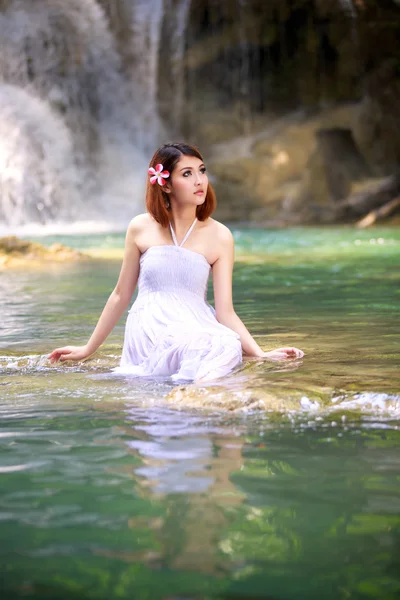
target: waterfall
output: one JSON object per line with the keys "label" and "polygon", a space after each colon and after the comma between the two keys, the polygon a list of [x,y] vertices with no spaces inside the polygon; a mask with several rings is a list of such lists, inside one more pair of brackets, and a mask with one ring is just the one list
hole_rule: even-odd
{"label": "waterfall", "polygon": [[[146,161],[135,131],[135,121],[140,122],[141,104],[136,104],[128,82],[121,73],[120,60],[103,10],[95,0],[11,0],[0,15],[0,104],[1,158],[0,181],[0,219],[9,226],[22,225],[33,220],[44,222],[55,219],[72,218],[78,213],[81,219],[103,218],[125,220],[140,210],[143,204]],[[54,164],[63,156],[65,172],[70,174],[67,186]],[[52,160],[48,143],[53,138],[56,157]],[[145,101],[144,105],[150,116],[155,104]],[[8,116],[15,98],[16,103],[9,123]],[[27,161],[27,147],[34,156]],[[23,141],[20,146],[13,142],[18,138]],[[151,48],[149,62],[155,59]],[[151,90],[150,97],[155,98],[156,90]],[[66,188],[69,192],[64,202]]]}
{"label": "waterfall", "polygon": [[247,34],[245,27],[246,23],[246,0],[237,0],[238,16],[238,37],[240,52],[240,57],[239,80],[238,85],[240,100],[240,117],[243,124],[243,134],[249,134],[249,122],[250,118],[249,111],[249,102],[250,88],[249,84],[250,80],[250,69],[249,52]]}
{"label": "waterfall", "polygon": [[[123,59],[132,93],[133,102],[132,120],[139,145],[151,154],[156,146],[170,132],[179,135],[184,101],[184,68],[185,36],[191,0],[119,0],[117,5],[113,0],[99,0],[104,7],[116,36],[125,40],[125,45],[122,51]],[[167,116],[165,120],[160,117],[160,108],[164,105]]]}
{"label": "waterfall", "polygon": [[133,0],[132,11],[132,44],[131,48],[132,62],[132,68],[130,76],[132,87],[134,109],[134,120],[140,145],[150,153],[153,149],[156,139],[160,135],[161,123],[158,116],[157,103],[159,54],[162,20],[164,12],[164,0]]}
{"label": "waterfall", "polygon": [[23,88],[49,102],[62,114],[68,126],[74,133],[76,151],[81,159],[88,158],[95,147],[99,136],[97,122],[110,120],[115,112],[115,94],[119,87],[118,76],[118,58],[113,49],[113,41],[102,12],[94,0],[70,0],[66,3],[61,0],[32,0],[28,3],[21,0],[15,0],[4,14],[0,16],[0,66],[1,80]]}
{"label": "waterfall", "polygon": [[[123,220],[142,209],[147,161],[157,145],[171,133],[179,135],[184,105],[184,70],[185,36],[191,0],[117,0],[16,0],[8,0],[0,5],[0,129],[2,135],[0,162],[0,220],[10,226],[22,225],[33,220],[44,223],[55,219],[74,218]],[[158,116],[164,102],[166,118]]]}
{"label": "waterfall", "polygon": [[5,84],[0,84],[0,192],[1,196],[0,213],[0,221],[5,221],[11,226],[16,226],[28,220],[44,223],[56,215],[62,218],[69,219],[77,217],[77,209],[81,207],[77,192],[79,186],[77,169],[74,161],[73,142],[71,132],[66,126],[62,118],[44,101],[34,96],[21,88]]}
{"label": "waterfall", "polygon": [[344,12],[350,16],[351,18],[356,19],[357,17],[357,12],[353,3],[353,0],[339,0],[339,2]]}
{"label": "waterfall", "polygon": [[171,59],[170,78],[174,86],[172,91],[173,103],[170,112],[170,123],[175,131],[179,131],[181,124],[184,100],[184,63],[185,41],[185,35],[187,27],[187,23],[191,0],[178,0],[175,9],[175,19],[174,26],[171,38]]}

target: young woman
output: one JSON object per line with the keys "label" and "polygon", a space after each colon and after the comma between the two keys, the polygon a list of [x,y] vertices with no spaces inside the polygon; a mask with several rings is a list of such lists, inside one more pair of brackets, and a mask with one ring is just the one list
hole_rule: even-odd
{"label": "young woman", "polygon": [[[232,275],[234,259],[234,244],[232,234],[228,228],[210,217],[216,206],[214,191],[209,183],[203,159],[196,147],[181,143],[162,145],[154,155],[150,164],[146,198],[148,212],[137,216],[129,224],[122,267],[117,284],[109,298],[93,333],[86,345],[57,348],[49,355],[50,361],[83,360],[93,354],[104,341],[127,308],[138,283],[139,292],[127,318],[121,363],[114,372],[139,376],[170,376],[173,381],[205,381],[224,376],[242,362],[242,354],[274,360],[303,357],[304,353],[295,347],[281,348],[267,352],[263,351],[252,337],[234,310],[232,302]],[[210,272],[213,280],[215,311],[206,301],[207,285]]]}

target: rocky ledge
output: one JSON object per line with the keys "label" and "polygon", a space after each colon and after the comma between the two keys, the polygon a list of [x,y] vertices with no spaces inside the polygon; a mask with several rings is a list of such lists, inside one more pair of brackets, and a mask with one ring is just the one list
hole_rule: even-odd
{"label": "rocky ledge", "polygon": [[88,256],[78,251],[61,244],[55,243],[48,248],[39,243],[20,239],[15,236],[0,237],[0,269],[29,265],[35,265],[52,262],[68,262],[88,259]]}

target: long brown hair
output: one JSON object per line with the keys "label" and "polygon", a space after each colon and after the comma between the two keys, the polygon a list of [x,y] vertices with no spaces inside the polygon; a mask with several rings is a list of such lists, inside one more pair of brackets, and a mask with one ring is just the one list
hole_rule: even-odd
{"label": "long brown hair", "polygon": [[[168,143],[161,146],[155,153],[150,162],[149,167],[155,168],[157,164],[162,164],[164,170],[169,171],[171,177],[178,162],[182,155],[195,157],[199,159],[203,162],[203,158],[196,147],[183,143]],[[159,184],[151,184],[148,177],[147,183],[146,198],[146,206],[148,211],[154,218],[159,223],[166,228],[171,220],[167,206],[169,205],[169,197]],[[209,182],[204,203],[196,208],[196,215],[199,221],[204,221],[212,214],[216,206],[216,201],[215,192]]]}

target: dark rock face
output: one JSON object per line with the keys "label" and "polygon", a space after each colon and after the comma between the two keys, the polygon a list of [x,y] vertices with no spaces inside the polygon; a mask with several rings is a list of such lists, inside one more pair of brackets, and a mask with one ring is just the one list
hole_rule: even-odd
{"label": "dark rock face", "polygon": [[364,91],[361,102],[359,120],[357,125],[359,138],[365,149],[365,153],[370,163],[382,174],[388,174],[399,168],[400,162],[400,62],[399,58],[392,57],[373,67],[366,75],[364,82]]}
{"label": "dark rock face", "polygon": [[[186,60],[188,105],[201,112],[203,108],[221,109],[233,112],[231,117],[236,117],[238,133],[248,133],[256,114],[268,112],[282,114],[300,106],[315,109],[320,103],[349,101],[360,97],[360,90],[362,66],[359,55],[359,16],[356,9],[354,14],[347,14],[340,2],[324,2],[291,0],[271,0],[267,2],[255,0],[216,3],[211,0],[192,2],[187,31],[187,53]],[[193,130],[189,117],[186,130],[190,134]]]}
{"label": "dark rock face", "polygon": [[[253,218],[320,221],[322,207],[351,193],[353,183],[362,179],[389,175],[398,169],[400,162],[400,6],[392,0],[348,0],[271,0],[267,3],[257,0],[215,2],[206,0],[191,3],[187,32],[185,113],[183,127],[186,136],[212,152],[212,165],[219,179],[219,197],[224,216],[235,192],[249,198],[250,215],[255,202]],[[298,138],[298,149],[293,136],[288,143],[288,128],[283,128],[280,134],[269,134],[270,126],[276,119],[300,110],[298,125],[305,130]],[[261,136],[263,149],[241,156],[236,150],[250,136],[254,136],[256,147]],[[229,159],[217,155],[221,144],[231,139],[232,153]],[[348,105],[352,119],[337,120],[336,107]],[[324,132],[314,126],[323,107]],[[268,181],[258,185],[263,178],[257,171],[268,173]],[[307,154],[306,160],[292,159],[302,152]],[[328,222],[334,213],[322,210]],[[311,145],[306,129],[313,132],[314,139]],[[243,218],[233,210],[230,218]],[[305,209],[310,203],[316,207],[314,211]],[[237,181],[237,172],[244,175]],[[286,160],[286,180],[283,166]],[[325,114],[332,110],[332,118]]]}
{"label": "dark rock face", "polygon": [[286,111],[300,106],[313,108],[321,103],[351,101],[362,98],[366,76],[388,58],[400,59],[400,10],[394,1],[334,0],[243,0],[215,2],[211,0],[191,2],[186,35],[187,100],[205,105],[201,97],[205,91],[208,102],[217,107],[228,107],[238,103],[244,119],[260,111]]}

